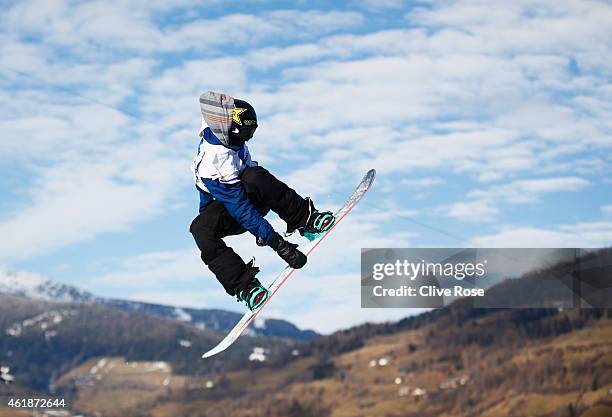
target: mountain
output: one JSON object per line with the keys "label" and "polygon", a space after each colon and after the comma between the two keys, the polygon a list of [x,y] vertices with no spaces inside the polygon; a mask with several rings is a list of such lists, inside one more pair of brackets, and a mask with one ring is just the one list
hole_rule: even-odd
{"label": "mountain", "polygon": [[[230,330],[242,317],[241,313],[215,309],[204,309],[186,308],[134,301],[98,297],[88,292],[72,286],[52,281],[36,274],[25,272],[16,272],[0,266],[0,294],[57,302],[95,303],[130,312],[138,312],[166,318],[190,324],[202,329],[218,330],[225,332]],[[288,338],[298,340],[311,340],[320,336],[312,330],[301,330],[286,320],[272,319],[258,319],[247,331],[250,335]]]}
{"label": "mountain", "polygon": [[1,265],[0,266],[0,293],[22,297],[40,299],[50,301],[75,302],[90,302],[95,300],[95,297],[90,293],[68,285],[52,281],[40,275],[28,272],[20,271],[13,271]]}
{"label": "mountain", "polygon": [[54,379],[90,358],[114,356],[124,357],[126,361],[150,360],[167,362],[176,372],[186,375],[197,375],[259,366],[249,357],[257,347],[278,354],[279,350],[293,348],[303,342],[280,338],[251,336],[242,337],[237,343],[237,347],[221,357],[206,361],[201,359],[201,354],[216,344],[224,334],[214,330],[202,330],[190,324],[141,312],[129,312],[99,303],[54,302],[0,294],[0,364],[9,367],[17,382],[36,390],[53,392]]}
{"label": "mountain", "polygon": [[[190,323],[201,329],[208,329],[226,331],[230,330],[241,318],[243,314],[217,309],[203,309],[185,308],[140,302],[112,299],[105,299],[98,301],[106,305],[127,311],[140,312],[173,319],[186,323]],[[301,330],[286,320],[257,318],[253,325],[247,329],[246,334],[257,336],[267,336],[288,338],[298,340],[311,340],[317,338],[319,334],[311,330]]]}

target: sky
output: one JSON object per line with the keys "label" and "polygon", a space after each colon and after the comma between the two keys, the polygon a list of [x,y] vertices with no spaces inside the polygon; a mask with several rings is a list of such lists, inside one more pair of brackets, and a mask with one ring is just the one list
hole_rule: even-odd
{"label": "sky", "polygon": [[[0,265],[13,270],[37,274],[105,296],[193,307],[241,310],[201,262],[188,228],[197,213],[198,199],[189,167],[197,147],[200,123],[199,94],[210,89],[249,101],[258,112],[259,128],[249,145],[254,159],[323,209],[338,208],[370,167],[379,174],[371,192],[310,258],[306,268],[293,276],[266,308],[265,314],[325,333],[368,321],[396,320],[414,312],[404,309],[360,309],[360,248],[381,247],[609,247],[612,236],[612,3],[588,0],[491,2],[475,0],[442,1],[360,0],[341,2],[244,0],[240,2],[177,0],[74,1],[70,0],[0,1]],[[246,261],[255,256],[263,283],[270,283],[284,265],[269,248],[257,248],[253,236],[246,234],[226,240]],[[268,216],[277,231],[285,230],[281,220]]]}

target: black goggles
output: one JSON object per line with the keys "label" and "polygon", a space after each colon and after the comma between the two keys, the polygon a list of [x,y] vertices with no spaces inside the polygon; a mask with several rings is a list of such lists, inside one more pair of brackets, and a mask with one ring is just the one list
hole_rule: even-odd
{"label": "black goggles", "polygon": [[253,137],[256,129],[258,125],[250,125],[248,126],[244,126],[240,128],[239,127],[239,132],[238,134],[240,139],[244,141],[247,141]]}

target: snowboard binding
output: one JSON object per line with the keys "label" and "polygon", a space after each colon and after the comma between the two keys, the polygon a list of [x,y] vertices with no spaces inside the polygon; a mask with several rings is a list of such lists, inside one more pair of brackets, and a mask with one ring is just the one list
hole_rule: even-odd
{"label": "snowboard binding", "polygon": [[319,212],[315,207],[310,197],[305,197],[309,205],[309,215],[304,227],[299,229],[300,234],[305,237],[310,241],[312,241],[324,235],[334,225],[336,220],[335,217],[331,211]]}
{"label": "snowboard binding", "polygon": [[246,283],[241,290],[238,291],[236,296],[238,302],[245,302],[246,306],[253,312],[260,308],[267,300],[270,294],[269,290],[265,288],[255,276],[259,272],[259,268],[254,265],[254,258],[246,265],[246,269],[241,278],[245,279]]}

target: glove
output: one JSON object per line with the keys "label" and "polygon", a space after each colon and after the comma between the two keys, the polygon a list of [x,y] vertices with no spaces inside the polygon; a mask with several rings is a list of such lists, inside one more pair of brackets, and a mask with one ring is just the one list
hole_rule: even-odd
{"label": "glove", "polygon": [[274,233],[273,237],[266,244],[259,236],[256,243],[260,246],[269,246],[291,267],[297,269],[301,268],[306,264],[307,258],[302,252],[297,249],[298,244],[293,244],[283,239],[278,233]]}

